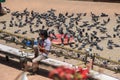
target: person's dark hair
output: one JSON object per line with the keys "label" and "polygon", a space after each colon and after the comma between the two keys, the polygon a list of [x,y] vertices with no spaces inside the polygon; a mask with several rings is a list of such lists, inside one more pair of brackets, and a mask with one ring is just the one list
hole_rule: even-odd
{"label": "person's dark hair", "polygon": [[48,35],[47,30],[40,30],[39,36],[40,35],[42,35],[46,38],[48,38]]}

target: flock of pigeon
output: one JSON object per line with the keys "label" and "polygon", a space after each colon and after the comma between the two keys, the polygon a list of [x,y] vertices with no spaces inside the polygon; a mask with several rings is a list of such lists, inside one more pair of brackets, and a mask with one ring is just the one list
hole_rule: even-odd
{"label": "flock of pigeon", "polygon": [[[69,38],[74,36],[75,44],[68,43],[69,47],[74,49],[81,50],[86,48],[86,46],[91,50],[92,50],[94,46],[97,50],[103,51],[104,50],[104,46],[101,46],[102,42],[106,40],[107,43],[106,44],[108,49],[112,49],[116,47],[119,47],[120,49],[120,44],[115,43],[113,40],[115,38],[119,40],[120,36],[120,14],[115,13],[114,15],[115,19],[116,17],[115,26],[109,27],[108,26],[111,21],[111,19],[109,15],[105,13],[100,13],[102,14],[97,15],[92,12],[90,14],[86,13],[71,13],[67,12],[63,13],[58,13],[55,9],[51,9],[45,12],[41,13],[31,10],[30,12],[27,8],[21,12],[19,11],[11,12],[11,17],[9,21],[10,22],[4,21],[0,21],[0,29],[3,30],[7,29],[7,27],[12,27],[10,28],[18,27],[18,30],[14,31],[15,34],[20,33],[23,35],[27,35],[29,33],[33,34],[38,33],[41,29],[45,29],[47,30],[49,35],[52,35],[51,39],[57,39],[56,34],[64,34],[65,36],[64,35],[61,39],[61,45],[64,46],[64,39],[66,36],[67,35]],[[109,28],[112,28],[112,34],[110,33],[109,32]],[[27,30],[24,30],[23,32],[22,28],[24,28],[27,27]],[[6,8],[8,11],[9,13],[10,11],[10,10]],[[91,18],[86,18],[89,16]]]}

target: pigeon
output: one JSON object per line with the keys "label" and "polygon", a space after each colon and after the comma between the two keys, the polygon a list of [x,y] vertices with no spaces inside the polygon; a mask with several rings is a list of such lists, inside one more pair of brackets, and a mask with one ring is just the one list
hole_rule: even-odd
{"label": "pigeon", "polygon": [[61,43],[64,44],[64,37],[62,35],[61,39]]}
{"label": "pigeon", "polygon": [[113,38],[116,38],[116,34],[113,34]]}
{"label": "pigeon", "polygon": [[113,37],[112,36],[106,33],[106,36],[109,38]]}
{"label": "pigeon", "polygon": [[14,33],[18,33],[22,30],[18,29],[20,30],[16,30]]}
{"label": "pigeon", "polygon": [[22,31],[22,34],[26,34],[27,32],[28,31],[24,31],[23,33]]}
{"label": "pigeon", "polygon": [[112,44],[116,47],[120,47],[120,45],[116,44]]}
{"label": "pigeon", "polygon": [[6,29],[6,26],[5,26],[1,29]]}
{"label": "pigeon", "polygon": [[108,40],[107,45],[108,50],[109,49],[113,49],[113,45],[112,47],[113,43],[112,40]]}
{"label": "pigeon", "polygon": [[77,58],[80,58],[80,54],[78,52],[77,54]]}
{"label": "pigeon", "polygon": [[101,13],[101,17],[108,17],[108,15],[104,13]]}
{"label": "pigeon", "polygon": [[86,16],[87,14],[88,13],[84,13],[83,16]]}
{"label": "pigeon", "polygon": [[5,24],[7,22],[5,21],[0,21],[0,23]]}
{"label": "pigeon", "polygon": [[103,48],[97,45],[96,46],[97,50],[103,51]]}
{"label": "pigeon", "polygon": [[73,48],[73,44],[71,43],[69,43],[70,48]]}
{"label": "pigeon", "polygon": [[11,11],[9,8],[5,7],[3,8],[5,8],[7,13],[10,13]]}
{"label": "pigeon", "polygon": [[116,13],[115,14],[114,12],[115,16],[120,16],[120,14]]}
{"label": "pigeon", "polygon": [[42,30],[46,27],[43,25],[42,28]]}
{"label": "pigeon", "polygon": [[67,13],[66,11],[65,16],[68,16],[68,12]]}

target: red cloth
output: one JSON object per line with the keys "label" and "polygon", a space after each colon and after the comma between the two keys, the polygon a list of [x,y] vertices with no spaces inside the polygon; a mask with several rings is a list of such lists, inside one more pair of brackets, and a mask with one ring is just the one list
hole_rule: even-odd
{"label": "red cloth", "polygon": [[[61,44],[61,38],[65,35],[63,34],[55,34],[57,38],[58,39],[53,39],[51,42],[54,44]],[[68,44],[68,38],[67,35],[64,39],[64,44]],[[69,43],[74,43],[75,42],[73,37],[70,37],[70,39]],[[53,35],[50,35],[51,38]]]}

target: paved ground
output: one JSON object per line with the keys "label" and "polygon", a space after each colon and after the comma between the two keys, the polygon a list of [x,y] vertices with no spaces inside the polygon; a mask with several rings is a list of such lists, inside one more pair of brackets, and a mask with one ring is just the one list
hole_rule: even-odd
{"label": "paved ground", "polygon": [[[61,12],[63,13],[67,11],[71,13],[74,12],[85,12],[89,13],[92,12],[97,14],[101,14],[99,13],[104,12],[108,14],[113,18],[113,16],[115,12],[120,13],[120,4],[118,3],[104,3],[96,2],[98,3],[88,2],[84,2],[70,1],[70,2],[63,0],[47,0],[41,1],[43,0],[38,0],[32,1],[34,0],[29,0],[29,2],[26,0],[7,0],[6,3],[3,4],[3,6],[5,6],[11,9],[11,11],[21,11],[25,9],[26,8],[30,9],[28,10],[33,10],[37,11],[42,12],[46,11],[52,8],[57,10],[57,12]],[[0,57],[0,73],[1,71],[0,76],[1,80],[14,80],[16,76],[20,73],[21,73],[21,70],[18,69],[15,67],[19,67],[17,64],[18,63],[14,63],[18,66],[14,67],[16,68],[12,67],[13,64],[7,63],[3,64],[3,60],[2,62]],[[120,56],[119,52],[120,50],[120,49],[115,49],[113,50],[105,50],[105,52],[101,52],[101,56],[102,55],[107,58],[109,58],[110,55],[114,61],[117,57],[117,60]],[[36,75],[34,76],[28,76],[29,80],[49,80],[49,79],[44,77],[40,75]],[[107,70],[104,70],[103,68],[103,72],[105,73],[119,78],[120,76],[120,74],[113,74],[115,73]],[[10,19],[10,15],[6,15],[2,17],[0,17],[0,20],[6,20]],[[12,32],[17,28],[12,29],[14,28],[8,28],[7,31]],[[34,34],[36,35],[26,34],[28,35],[24,35],[27,36],[35,37],[38,35]],[[10,45],[16,47],[16,45],[14,44],[7,44],[5,45]],[[114,26],[111,22],[111,25],[109,26]],[[0,41],[0,43],[3,43],[3,41]],[[74,64],[74,61],[73,60],[69,60],[69,61],[73,61]],[[104,42],[102,45],[104,46]],[[95,69],[99,69],[98,67]],[[62,58],[61,58],[62,60],[64,59]],[[23,28],[26,29],[28,28]],[[18,45],[17,47],[19,47]],[[99,54],[99,51],[98,52]]]}
{"label": "paved ground", "polygon": [[[7,62],[6,60],[5,62],[5,58],[2,58],[5,56],[1,55],[0,56],[0,80],[15,80],[15,78],[23,71],[21,70],[20,69],[20,65],[17,61],[16,63],[17,59],[16,61],[14,58],[12,62],[11,60]],[[28,76],[28,80],[51,80],[45,76],[42,75],[46,75],[42,73],[46,73],[41,71],[43,70],[40,70],[40,74],[37,74],[33,76]],[[16,80],[21,80],[21,77],[20,77]],[[29,74],[29,72],[26,73]],[[18,67],[18,65],[19,65],[19,66]]]}
{"label": "paved ground", "polygon": [[[114,24],[117,22],[115,22],[115,18],[114,13],[118,13],[119,15],[120,11],[120,8],[119,10],[120,4],[118,3],[107,3],[95,2],[97,3],[93,2],[87,2],[71,1],[61,0],[63,1],[56,0],[50,1],[52,0],[44,0],[46,1],[38,0],[35,1],[29,0],[29,4],[28,2],[24,0],[20,1],[17,0],[9,1],[10,0],[6,1],[7,2],[2,5],[9,7],[11,10],[12,11],[20,11],[20,12],[24,10],[26,8],[28,8],[29,11],[32,10],[42,13],[46,11],[51,9],[52,8],[57,10],[56,14],[61,12],[64,13],[67,11],[70,13],[80,13],[78,12],[82,13],[86,13],[84,12],[88,13],[87,17],[85,17],[85,20],[90,20],[90,12],[92,12],[96,14],[96,15],[100,15],[102,12],[108,14],[109,14],[109,15],[111,19],[110,23],[105,27],[111,27],[109,28],[108,29],[108,34],[112,35],[113,31],[112,27],[116,26],[118,24]],[[113,60],[119,61],[118,60],[120,56],[119,52],[120,50],[119,48],[115,48],[111,50],[110,50],[106,48],[107,46],[107,39],[106,41],[102,41],[102,45],[101,42],[99,45],[103,47],[104,47],[104,51],[95,50],[97,49],[95,48],[93,49],[93,53],[98,53],[103,57],[107,58],[111,58]],[[18,27],[14,27],[14,29],[9,27],[7,27],[6,31],[13,33],[15,30],[19,29]],[[5,20],[9,22],[10,18],[10,14],[9,14],[7,15],[6,15],[2,17],[1,16],[1,20]],[[23,36],[29,37],[28,36],[32,38],[35,38],[39,35],[37,34],[33,34],[29,33]],[[113,39],[114,42],[118,44],[119,44],[119,38],[115,38],[117,39]],[[23,27],[25,28],[21,28],[21,30],[28,30],[28,27]],[[103,34],[98,34],[101,35]],[[21,35],[20,33],[19,35]],[[22,4],[19,4],[20,3]],[[15,5],[16,4],[18,5]]]}

